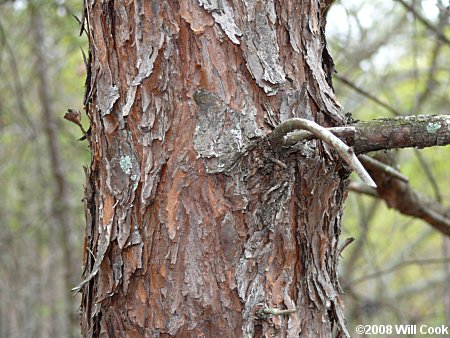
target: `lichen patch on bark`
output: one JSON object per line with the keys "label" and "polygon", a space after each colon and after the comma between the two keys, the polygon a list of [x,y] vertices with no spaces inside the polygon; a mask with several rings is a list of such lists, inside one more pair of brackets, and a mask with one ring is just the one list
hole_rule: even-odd
{"label": "lichen patch on bark", "polygon": [[230,168],[233,164],[251,145],[255,143],[253,139],[261,136],[262,134],[256,122],[256,112],[252,106],[243,108],[249,108],[240,112],[235,111],[227,107],[216,94],[203,90],[195,91],[194,98],[198,107],[196,115],[196,125],[193,142],[194,147],[200,157],[205,158],[205,165],[208,173],[216,173],[223,172]]}

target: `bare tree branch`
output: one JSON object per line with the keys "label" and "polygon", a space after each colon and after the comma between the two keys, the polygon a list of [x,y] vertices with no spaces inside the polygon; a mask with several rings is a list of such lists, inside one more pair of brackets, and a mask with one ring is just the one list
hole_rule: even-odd
{"label": "bare tree branch", "polygon": [[[437,230],[445,235],[450,236],[450,220],[448,216],[448,211],[441,205],[437,202],[428,200],[412,189],[407,183],[395,180],[390,180],[386,178],[389,181],[381,183],[379,179],[375,179],[378,188],[374,189],[363,184],[353,182],[349,184],[349,190],[358,193],[385,200],[389,207],[395,209],[403,214],[424,220]],[[373,175],[373,169],[368,171]]]}
{"label": "bare tree branch", "polygon": [[363,164],[363,165],[367,165],[368,163],[374,167],[375,167],[391,176],[399,179],[405,182],[409,181],[408,177],[404,175],[394,168],[367,155],[360,155],[358,157]]}
{"label": "bare tree branch", "polygon": [[366,97],[377,104],[391,112],[394,115],[398,116],[402,115],[399,111],[387,103],[379,99],[365,90],[361,88],[346,78],[337,74],[334,74],[333,78],[335,78],[354,90],[358,93]]}
{"label": "bare tree branch", "polygon": [[[428,115],[420,115],[418,116],[405,116],[401,117],[377,119],[368,121],[362,121],[343,127],[330,128],[326,130],[338,137],[347,144],[354,147],[355,154],[361,154],[373,151],[412,147],[421,148],[446,145],[450,143],[450,115],[440,115],[436,116]],[[310,132],[302,130],[298,131],[303,127],[293,122],[288,122],[298,119],[291,119],[284,122],[274,130],[271,136],[272,141],[284,146],[290,146],[298,142],[314,138],[316,135]]]}
{"label": "bare tree branch", "polygon": [[[387,103],[379,99],[356,85],[347,79],[339,75],[335,75],[336,78],[357,92],[389,111],[393,114],[399,116],[403,115],[402,113]],[[426,88],[423,93],[419,96],[418,103],[413,111],[417,112],[422,107],[425,101],[429,97],[429,93],[434,82],[435,82],[433,78],[437,67],[436,66],[437,55],[443,43],[438,43],[433,53],[432,62]],[[420,152],[416,149],[415,153],[419,160],[421,165],[423,168],[427,177],[432,185],[434,191],[438,202],[440,202],[440,192],[428,165]],[[355,186],[350,188],[350,190],[367,194],[372,195],[374,194],[369,192],[368,186],[364,189]],[[292,141],[300,139],[298,135],[292,137]],[[332,133],[337,134],[333,130]],[[340,133],[337,137],[341,137]]]}
{"label": "bare tree branch", "polygon": [[415,17],[426,27],[430,30],[435,33],[438,38],[447,44],[450,45],[450,40],[444,35],[442,31],[441,31],[432,24],[424,17],[419,13],[410,5],[403,0],[394,0],[398,2],[409,11],[414,14]]}
{"label": "bare tree branch", "polygon": [[406,181],[397,179],[391,174],[380,168],[378,164],[369,161],[363,162],[366,168],[374,179],[377,185],[377,190],[364,185],[352,182],[349,186],[349,190],[385,200],[388,206],[395,209],[401,213],[421,219],[429,223],[431,226],[445,235],[450,236],[450,211],[440,204],[439,201],[433,201],[429,200],[412,189]]}
{"label": "bare tree branch", "polygon": [[[314,134],[306,130],[296,130],[286,135],[284,141],[284,145],[291,146],[299,142],[310,140],[316,138]],[[330,132],[339,138],[345,140],[348,138],[353,139],[356,131],[355,127],[349,126],[344,127],[337,127],[327,128]]]}
{"label": "bare tree branch", "polygon": [[379,196],[375,188],[370,187],[364,184],[355,182],[351,182],[348,187],[349,190],[354,192],[366,195],[373,197],[379,198]]}
{"label": "bare tree branch", "polygon": [[441,264],[446,263],[450,261],[450,258],[432,258],[428,259],[420,259],[406,260],[386,269],[377,271],[373,273],[353,279],[347,284],[354,285],[370,279],[377,278],[382,276],[393,272],[407,266],[412,265],[420,265]]}
{"label": "bare tree branch", "polygon": [[[347,79],[339,75],[335,75],[336,78],[353,89],[357,92],[371,100],[382,107],[383,107],[389,111],[393,114],[399,116],[404,115],[399,111],[387,103],[382,101],[373,95],[362,89]],[[432,63],[429,74],[426,87],[418,99],[418,103],[414,109],[414,112],[416,112],[422,107],[429,95],[428,95],[435,80],[433,79],[436,68],[436,64],[437,54],[442,44],[439,42],[433,54]],[[432,185],[434,191],[436,196],[440,196],[437,185],[432,175],[430,168],[421,154],[416,149],[415,154],[419,160],[421,165],[423,168],[427,177]],[[343,131],[339,131],[339,134],[333,130],[329,130],[339,137],[343,136]],[[292,135],[292,141],[296,140],[299,141],[301,135]],[[437,198],[438,201],[441,198]]]}
{"label": "bare tree branch", "polygon": [[393,149],[412,147],[422,148],[434,146],[442,146],[450,143],[450,115],[428,116],[421,115],[417,116],[413,116],[397,117],[389,119],[385,118],[362,122],[358,122],[352,125],[356,128],[356,131],[353,145],[356,153],[359,154],[380,150]]}
{"label": "bare tree branch", "polygon": [[423,220],[427,222],[434,228],[444,234],[450,237],[450,224],[449,211],[438,202],[429,200],[411,188],[409,184],[403,181],[393,178],[380,170],[376,167],[370,165],[370,163],[366,163],[366,168],[374,179],[377,185],[377,190],[378,196],[384,200],[388,206],[397,210],[403,214],[415,217]]}

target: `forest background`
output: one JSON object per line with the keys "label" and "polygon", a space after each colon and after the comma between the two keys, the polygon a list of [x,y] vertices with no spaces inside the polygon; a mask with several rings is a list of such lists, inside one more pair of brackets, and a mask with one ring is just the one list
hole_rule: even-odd
{"label": "forest background", "polygon": [[[83,167],[89,165],[90,155],[87,141],[77,141],[83,136],[79,126],[62,119],[69,108],[83,111],[85,68],[81,49],[87,50],[87,39],[85,35],[78,36],[81,1],[69,0],[1,1],[0,6],[0,193],[0,337],[80,337],[77,313],[80,299],[69,292],[80,280],[84,231],[83,186],[85,179]],[[366,120],[397,115],[433,114],[448,114],[450,103],[450,52],[449,3],[442,0],[434,1],[378,0],[370,1],[342,0],[333,2],[327,17],[327,38],[337,71],[333,84],[345,111],[351,113],[354,119]],[[351,333],[357,324],[424,324],[435,326],[450,322],[450,241],[422,220],[400,214],[359,184],[356,178],[352,183],[344,215],[342,239],[354,237],[355,241],[346,248],[340,263],[340,280],[345,292],[346,315]],[[408,177],[410,186],[428,198],[448,207],[450,203],[450,147],[436,147],[421,150],[412,149],[393,152],[401,172]],[[82,123],[85,129],[89,128],[87,119],[83,116]]]}

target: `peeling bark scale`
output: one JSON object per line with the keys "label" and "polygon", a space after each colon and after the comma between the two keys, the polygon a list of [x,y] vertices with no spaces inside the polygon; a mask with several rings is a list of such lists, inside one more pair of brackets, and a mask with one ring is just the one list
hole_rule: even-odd
{"label": "peeling bark scale", "polygon": [[[319,1],[231,0],[142,1],[86,1],[84,5],[90,43],[85,103],[91,120],[92,162],[87,177],[85,204],[87,225],[85,241],[84,280],[79,286],[83,293],[81,313],[83,335],[89,337],[219,337],[330,337],[334,335],[347,335],[337,273],[340,222],[349,172],[336,152],[319,141],[310,141],[304,148],[293,151],[279,151],[272,148],[267,136],[276,124],[293,117],[306,118],[326,127],[343,125],[340,108],[331,85],[332,60],[326,49],[323,18]],[[261,316],[264,307],[287,311],[281,315]]]}

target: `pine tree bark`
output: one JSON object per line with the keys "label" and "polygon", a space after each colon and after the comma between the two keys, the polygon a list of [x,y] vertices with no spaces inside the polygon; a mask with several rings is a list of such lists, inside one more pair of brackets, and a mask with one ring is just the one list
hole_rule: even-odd
{"label": "pine tree bark", "polygon": [[106,0],[84,3],[90,45],[85,103],[91,122],[92,163],[88,172],[85,201],[87,222],[82,293],[82,330],[84,336],[176,337],[219,336],[325,337],[347,335],[337,273],[341,213],[349,172],[337,153],[319,141],[313,141],[303,148],[289,151],[272,148],[267,136],[278,123],[292,117],[311,119],[327,128],[344,124],[331,84],[332,60],[327,51],[324,30],[325,23],[319,1],[266,1],[254,0],[240,1],[204,0],[132,2]]}

